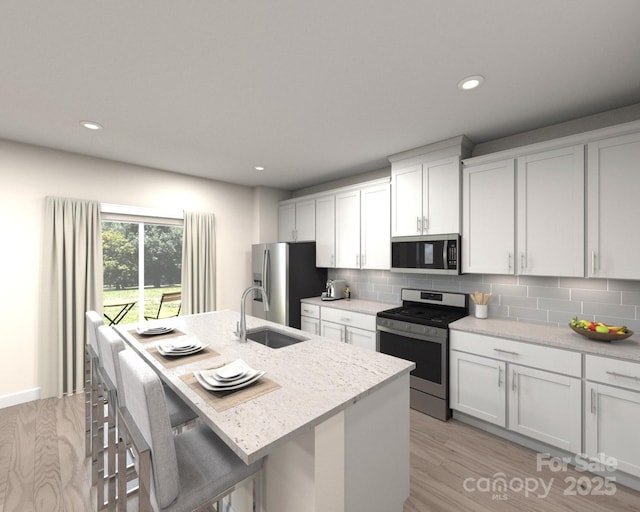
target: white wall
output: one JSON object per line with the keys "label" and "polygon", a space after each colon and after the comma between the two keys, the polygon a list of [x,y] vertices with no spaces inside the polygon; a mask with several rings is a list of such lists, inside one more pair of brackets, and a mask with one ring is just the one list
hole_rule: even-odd
{"label": "white wall", "polygon": [[[96,200],[102,202],[157,208],[181,209],[214,212],[216,219],[217,257],[217,309],[238,309],[241,292],[250,282],[250,253],[253,237],[274,236],[254,231],[254,193],[251,188],[99,159],[12,142],[0,140],[0,310],[2,328],[0,336],[0,407],[37,397],[38,382],[37,367],[38,327],[36,323],[39,309],[40,265],[45,195]],[[277,207],[277,194],[272,194]]]}

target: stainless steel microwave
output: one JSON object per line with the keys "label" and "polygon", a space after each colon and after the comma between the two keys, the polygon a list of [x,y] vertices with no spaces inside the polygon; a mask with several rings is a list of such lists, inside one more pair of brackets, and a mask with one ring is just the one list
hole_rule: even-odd
{"label": "stainless steel microwave", "polygon": [[417,237],[392,237],[391,242],[391,272],[398,272],[436,274],[460,274],[460,234],[446,234],[444,235],[428,235]]}

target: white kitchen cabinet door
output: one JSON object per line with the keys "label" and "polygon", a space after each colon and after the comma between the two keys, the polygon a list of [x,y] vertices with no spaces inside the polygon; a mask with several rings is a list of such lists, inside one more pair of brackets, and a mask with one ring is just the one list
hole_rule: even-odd
{"label": "white kitchen cabinet door", "polygon": [[461,193],[460,178],[460,160],[458,156],[423,164],[423,211],[422,230],[423,234],[447,234],[460,232],[460,197]]}
{"label": "white kitchen cabinet door", "polygon": [[345,330],[346,338],[346,342],[353,345],[373,351],[376,351],[376,332],[366,330],[349,326],[346,326]]}
{"label": "white kitchen cabinet door", "polygon": [[340,268],[360,268],[360,190],[358,189],[336,194],[335,199],[336,252],[335,267]]}
{"label": "white kitchen cabinet door", "polygon": [[640,133],[606,139],[588,144],[587,248],[588,276],[621,279],[640,279],[640,266],[637,261],[640,250],[640,239],[635,228],[640,217],[640,203],[637,199],[637,193],[640,189]]}
{"label": "white kitchen cabinet door", "polygon": [[301,331],[309,333],[315,335],[320,335],[320,320],[318,319],[310,318],[305,316],[301,316]]}
{"label": "white kitchen cabinet door", "polygon": [[314,198],[309,200],[300,201],[295,203],[295,241],[313,241],[316,239],[315,228],[315,202]]}
{"label": "white kitchen cabinet door", "polygon": [[320,325],[321,331],[321,336],[331,339],[336,341],[345,342],[345,325],[322,320]]}
{"label": "white kitchen cabinet door", "polygon": [[502,427],[506,427],[506,366],[505,362],[455,351],[451,351],[450,358],[450,382],[451,408]]}
{"label": "white kitchen cabinet door", "polygon": [[516,273],[528,275],[547,276],[567,276],[584,277],[584,145],[578,145],[570,147],[521,157],[517,159],[517,242]]}
{"label": "white kitchen cabinet door", "polygon": [[515,365],[508,365],[508,390],[509,416],[508,429],[574,453],[581,453],[581,379]]}
{"label": "white kitchen cabinet door", "polygon": [[295,203],[287,203],[287,204],[279,206],[278,217],[278,242],[289,242],[295,240]]}
{"label": "white kitchen cabinet door", "polygon": [[410,236],[422,234],[422,167],[420,164],[392,170],[392,205],[391,220],[392,224],[391,233],[392,236]]}
{"label": "white kitchen cabinet door", "polygon": [[361,250],[360,267],[364,269],[377,269],[388,270],[390,266],[390,184],[385,184],[361,189]]}
{"label": "white kitchen cabinet door", "polygon": [[335,195],[327,196],[316,199],[316,266],[323,268],[331,268],[335,267]]}
{"label": "white kitchen cabinet door", "polygon": [[617,469],[640,478],[640,446],[638,428],[640,424],[640,393],[596,383],[587,382],[585,389],[585,453],[592,458],[602,454],[609,458],[614,457],[617,461]]}
{"label": "white kitchen cabinet door", "polygon": [[463,168],[463,218],[462,241],[462,269],[464,273],[514,274],[515,189],[514,184],[514,160],[510,159],[503,161]]}

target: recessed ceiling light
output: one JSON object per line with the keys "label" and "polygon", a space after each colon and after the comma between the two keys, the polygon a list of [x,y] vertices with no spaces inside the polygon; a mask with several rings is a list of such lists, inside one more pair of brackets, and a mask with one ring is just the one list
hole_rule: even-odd
{"label": "recessed ceiling light", "polygon": [[259,171],[263,171],[265,168],[262,166],[255,166],[255,170]]}
{"label": "recessed ceiling light", "polygon": [[485,77],[478,75],[473,75],[475,76],[470,76],[463,79],[458,83],[458,88],[461,90],[470,90],[476,88],[483,83]]}
{"label": "recessed ceiling light", "polygon": [[80,124],[84,127],[90,130],[99,130],[103,129],[103,126],[98,123],[91,121],[81,121]]}

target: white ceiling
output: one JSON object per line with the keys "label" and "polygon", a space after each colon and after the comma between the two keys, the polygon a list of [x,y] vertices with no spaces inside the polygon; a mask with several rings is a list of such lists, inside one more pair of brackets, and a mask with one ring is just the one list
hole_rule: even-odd
{"label": "white ceiling", "polygon": [[[23,142],[236,183],[295,189],[388,166],[388,155],[464,133],[476,143],[640,102],[640,0],[313,0],[1,0],[0,7],[0,138]],[[475,73],[486,76],[484,86],[464,93],[455,86],[461,78]],[[80,119],[100,122],[105,128],[96,133],[79,126]],[[254,171],[256,165],[266,166],[265,172]]]}

